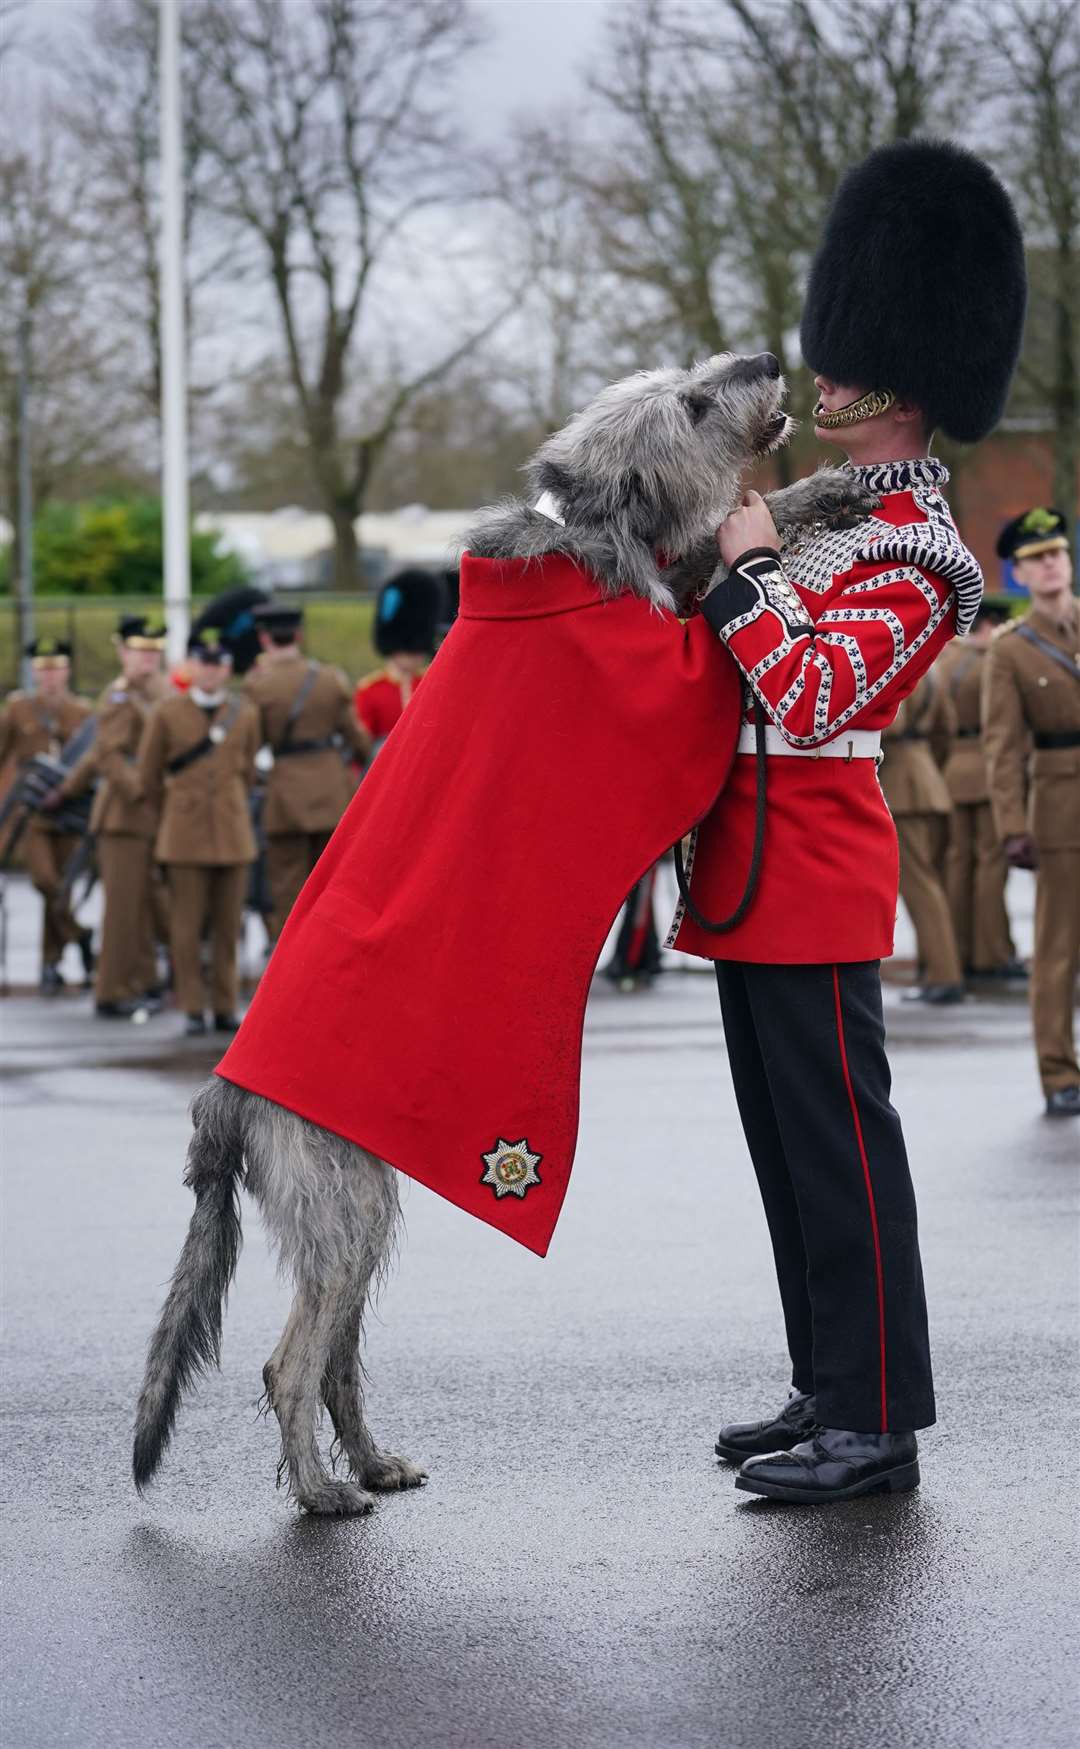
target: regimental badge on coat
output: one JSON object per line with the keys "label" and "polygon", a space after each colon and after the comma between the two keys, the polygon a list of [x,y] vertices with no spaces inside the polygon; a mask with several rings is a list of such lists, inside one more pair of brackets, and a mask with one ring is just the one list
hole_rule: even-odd
{"label": "regimental badge on coat", "polygon": [[523,1199],[529,1187],[542,1183],[536,1169],[543,1156],[529,1151],[526,1139],[511,1144],[499,1137],[491,1152],[481,1154],[487,1166],[480,1182],[492,1186],[498,1200],[510,1193]]}

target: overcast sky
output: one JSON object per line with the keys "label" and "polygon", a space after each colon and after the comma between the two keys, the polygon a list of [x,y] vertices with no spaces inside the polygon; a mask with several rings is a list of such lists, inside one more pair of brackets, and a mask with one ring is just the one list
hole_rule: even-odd
{"label": "overcast sky", "polygon": [[[535,108],[572,103],[581,88],[581,64],[602,41],[605,20],[617,0],[473,0],[474,10],[489,27],[491,42],[472,58],[462,74],[463,132],[499,134],[516,114]],[[92,0],[32,0],[28,11],[37,35],[50,37],[70,30],[73,17],[86,16],[92,9]]]}

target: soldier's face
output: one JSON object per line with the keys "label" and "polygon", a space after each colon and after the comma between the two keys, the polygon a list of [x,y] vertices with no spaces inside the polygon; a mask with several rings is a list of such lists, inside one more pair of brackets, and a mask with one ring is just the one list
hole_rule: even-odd
{"label": "soldier's face", "polygon": [[162,663],[162,651],[151,649],[132,648],[125,646],[122,652],[122,664],[125,675],[132,680],[145,679],[160,672]]}
{"label": "soldier's face", "polygon": [[55,665],[35,668],[34,675],[36,688],[43,698],[57,698],[67,690],[70,677],[70,666],[66,661]]}
{"label": "soldier's face", "polygon": [[[815,423],[814,434],[820,441],[834,444],[845,451],[854,463],[912,455],[917,450],[925,450],[929,437],[923,414],[911,403],[898,399],[883,412],[872,413],[849,424],[834,428]],[[836,413],[855,406],[874,385],[842,384],[819,373],[813,380],[818,393],[816,413]]]}
{"label": "soldier's face", "polygon": [[231,663],[198,659],[193,664],[193,684],[202,691],[209,693],[216,692],[226,684],[230,673]]}
{"label": "soldier's face", "polygon": [[1036,599],[1042,596],[1059,596],[1070,588],[1072,580],[1071,556],[1067,548],[1055,548],[1014,562],[1013,571],[1016,581]]}

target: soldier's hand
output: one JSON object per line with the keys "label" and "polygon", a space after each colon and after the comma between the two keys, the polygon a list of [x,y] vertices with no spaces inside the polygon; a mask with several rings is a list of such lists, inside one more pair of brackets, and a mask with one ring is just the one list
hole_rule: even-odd
{"label": "soldier's hand", "polygon": [[1004,841],[1003,849],[1007,861],[1012,868],[1035,870],[1039,865],[1038,850],[1034,839],[1029,833],[1010,835]]}
{"label": "soldier's hand", "polygon": [[62,787],[57,786],[45,794],[41,799],[39,806],[42,811],[49,812],[55,812],[61,805],[64,799]]}
{"label": "soldier's hand", "polygon": [[717,529],[717,539],[722,559],[730,566],[749,550],[762,547],[779,550],[779,537],[770,511],[764,499],[752,489],[745,494],[743,505],[729,514]]}

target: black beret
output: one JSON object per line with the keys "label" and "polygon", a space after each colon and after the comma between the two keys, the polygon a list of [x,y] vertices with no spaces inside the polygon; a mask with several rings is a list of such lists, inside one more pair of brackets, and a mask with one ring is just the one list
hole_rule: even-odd
{"label": "black beret", "polygon": [[1067,519],[1059,510],[1035,506],[1004,525],[996,544],[997,557],[1008,560],[1030,557],[1049,550],[1068,549],[1069,544]]}
{"label": "black beret", "polygon": [[42,635],[25,646],[25,654],[32,662],[47,665],[71,660],[73,652],[71,643],[66,640]]}
{"label": "black beret", "polygon": [[167,631],[163,625],[151,625],[146,615],[123,615],[119,620],[117,637],[120,644],[136,648],[164,649]]}
{"label": "black beret", "polygon": [[205,626],[200,629],[192,632],[187,645],[188,656],[211,662],[232,662],[233,656],[231,647],[223,638],[219,627]]}
{"label": "black beret", "polygon": [[273,602],[268,602],[253,609],[252,617],[257,627],[268,632],[279,631],[295,631],[303,624],[303,610]]}

